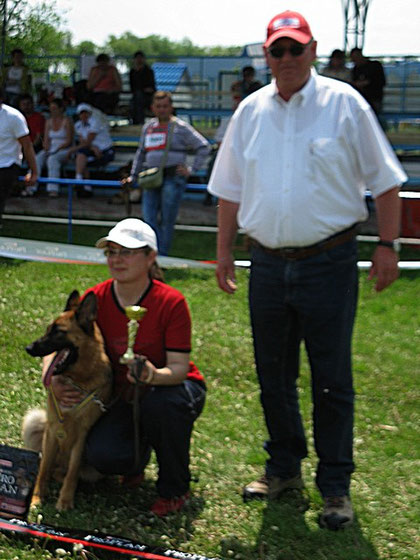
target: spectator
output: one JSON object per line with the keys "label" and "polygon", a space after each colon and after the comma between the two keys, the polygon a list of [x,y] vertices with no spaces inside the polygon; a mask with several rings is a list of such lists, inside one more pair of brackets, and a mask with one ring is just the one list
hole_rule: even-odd
{"label": "spectator", "polygon": [[[227,117],[223,117],[214,135],[214,139],[215,143],[212,147],[212,151],[209,160],[207,170],[207,181],[208,183],[217,155],[218,151],[220,147],[231,119],[231,116]],[[241,100],[241,95],[237,91],[233,83],[231,87],[232,97],[232,110],[235,111],[239,104]],[[203,204],[207,206],[211,206],[213,202],[213,196],[207,191],[204,199]]]}
{"label": "spectator", "polygon": [[45,125],[45,118],[43,114],[34,110],[34,104],[32,95],[26,94],[19,98],[18,107],[25,117],[30,133],[30,137],[36,154],[42,149],[42,144]]}
{"label": "spectator", "polygon": [[[77,145],[70,148],[67,152],[67,159],[76,153],[76,179],[89,179],[89,173],[88,166],[101,166],[105,165],[114,159],[114,151],[108,125],[106,121],[93,114],[94,110],[89,104],[83,103],[78,105],[76,112],[79,118],[75,125],[75,130],[78,141]],[[92,185],[77,186],[77,195],[81,198],[90,198],[93,194]]]}
{"label": "spectator", "polygon": [[[130,177],[124,179],[122,183],[131,183],[136,181],[136,177],[143,166],[147,168],[159,167],[168,140],[169,128],[172,127],[172,134],[164,172],[164,180],[161,188],[144,191],[142,201],[143,218],[156,232],[158,240],[159,254],[167,255],[170,247],[179,206],[189,175],[201,167],[210,149],[207,140],[191,126],[185,122],[173,116],[173,108],[171,95],[167,92],[159,91],[154,94],[152,105],[152,110],[155,116],[150,123],[144,125],[139,145],[132,167]],[[195,154],[195,159],[191,168],[186,165],[187,150],[192,150]]]}
{"label": "spectator", "polygon": [[344,51],[338,49],[334,49],[331,54],[328,63],[325,67],[320,73],[321,75],[332,78],[347,82],[351,82],[351,73],[350,69],[346,67],[346,57]]}
{"label": "spectator", "polygon": [[[189,466],[190,439],[194,423],[203,409],[206,390],[204,378],[190,359],[191,339],[191,318],[184,296],[173,288],[156,279],[157,240],[154,231],[141,220],[131,218],[120,221],[105,237],[98,240],[96,246],[104,250],[111,278],[89,289],[96,295],[98,311],[97,322],[104,338],[106,350],[114,369],[115,397],[113,405],[98,421],[88,435],[85,454],[86,462],[104,474],[124,474],[123,483],[128,487],[140,486],[144,479],[144,469],[150,459],[151,449],[155,451],[159,468],[157,485],[158,497],[150,508],[152,513],[161,517],[182,509],[188,499],[191,476]],[[123,308],[132,305],[142,305],[147,311],[141,322],[134,345],[137,360],[128,368],[119,360],[127,346],[127,318]],[[74,406],[83,397],[78,390],[62,381],[58,375],[52,379],[58,400],[65,406]],[[142,396],[138,420],[132,410],[134,371],[148,389]],[[140,438],[136,443],[134,421],[139,421]],[[139,449],[140,465],[136,465],[135,444]],[[44,362],[44,373],[50,360],[46,358]],[[140,354],[145,360],[144,364],[138,360]]]}
{"label": "spectator", "polygon": [[371,106],[377,115],[382,111],[383,95],[384,86],[386,85],[386,80],[382,64],[376,60],[371,60],[363,55],[361,48],[353,48],[349,56],[354,64],[352,71],[352,84],[365,98]]}
{"label": "spectator", "polygon": [[[44,149],[39,152],[36,157],[40,176],[45,163],[47,165],[48,177],[59,178],[61,171],[61,166],[67,158],[68,148],[72,145],[74,136],[74,130],[73,121],[64,113],[65,109],[63,100],[59,98],[55,98],[49,103],[50,116],[47,120],[45,126],[44,139],[43,143]],[[59,185],[56,183],[47,183],[46,192],[50,198],[57,198],[59,195]],[[37,185],[25,188],[24,196],[33,196],[37,190]]]}
{"label": "spectator", "polygon": [[237,81],[232,84],[232,91],[234,91],[243,99],[252,93],[256,91],[262,87],[262,83],[255,79],[255,69],[251,66],[245,66],[242,70],[242,80]]}
{"label": "spectator", "polygon": [[3,89],[6,102],[10,105],[17,108],[18,106],[19,98],[21,95],[30,93],[31,89],[31,81],[32,79],[29,68],[24,63],[24,54],[23,50],[19,48],[12,49],[11,56],[12,62],[10,66],[6,66],[2,69],[0,85]]}
{"label": "spectator", "polygon": [[87,88],[91,95],[92,105],[96,107],[106,114],[112,114],[114,111],[119,99],[119,94],[122,89],[122,85],[121,78],[115,66],[110,63],[110,57],[106,54],[99,54],[96,59],[97,64],[91,68],[87,83]]}
{"label": "spectator", "polygon": [[35,155],[29,134],[29,130],[24,117],[18,110],[3,103],[4,95],[0,87],[0,230],[2,227],[2,217],[4,210],[6,201],[19,175],[20,167],[22,160],[22,150],[29,167],[29,171],[25,177],[25,185],[33,185],[37,179],[37,167]]}
{"label": "spectator", "polygon": [[74,86],[67,86],[63,88],[63,102],[65,109],[76,106],[75,90]]}
{"label": "spectator", "polygon": [[146,64],[144,54],[142,51],[138,51],[134,54],[133,63],[133,67],[129,72],[130,87],[132,94],[131,108],[133,124],[144,124],[145,114],[145,109],[149,109],[154,92],[156,91],[154,73],[151,67]]}
{"label": "spectator", "polygon": [[264,52],[274,81],[241,103],[233,116],[220,149],[209,184],[210,193],[219,197],[219,216],[217,277],[220,288],[232,295],[236,289],[232,248],[238,225],[250,238],[252,248],[249,299],[256,365],[269,438],[264,447],[269,454],[264,475],[244,488],[244,499],[267,497],[274,499],[290,488],[302,488],[301,463],[307,454],[307,445],[300,413],[297,386],[301,341],[305,343],[312,373],[313,431],[318,461],[316,483],[325,503],[319,520],[322,527],[337,529],[351,525],[354,517],[350,496],[350,483],[353,470],[353,431],[354,397],[351,363],[351,338],[357,302],[358,280],[356,226],[367,218],[364,190],[369,189],[375,199],[380,240],[374,254],[369,278],[376,276],[375,290],[382,291],[398,277],[397,239],[399,235],[400,211],[399,187],[406,176],[367,102],[349,84],[317,75],[312,69],[317,47],[308,23],[300,13],[287,11],[273,17],[268,26]]}

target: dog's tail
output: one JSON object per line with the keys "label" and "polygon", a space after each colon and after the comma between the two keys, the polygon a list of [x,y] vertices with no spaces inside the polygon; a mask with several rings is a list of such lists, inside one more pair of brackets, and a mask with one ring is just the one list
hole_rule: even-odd
{"label": "dog's tail", "polygon": [[42,448],[42,441],[47,421],[46,410],[42,409],[30,409],[24,416],[22,424],[22,437],[25,448],[35,451],[40,452]]}

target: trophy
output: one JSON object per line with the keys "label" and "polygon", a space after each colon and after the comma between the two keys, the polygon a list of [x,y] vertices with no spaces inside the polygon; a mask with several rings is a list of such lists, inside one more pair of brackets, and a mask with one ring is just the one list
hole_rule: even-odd
{"label": "trophy", "polygon": [[147,311],[147,309],[140,306],[125,306],[125,312],[126,316],[130,319],[128,323],[128,340],[127,349],[124,354],[120,358],[120,363],[125,364],[129,362],[134,359],[134,353],[133,349],[137,332],[139,327],[139,321],[143,318]]}

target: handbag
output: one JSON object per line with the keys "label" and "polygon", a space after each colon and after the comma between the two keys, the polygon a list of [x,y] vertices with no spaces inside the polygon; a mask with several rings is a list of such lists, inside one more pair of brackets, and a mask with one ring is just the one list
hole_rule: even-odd
{"label": "handbag", "polygon": [[146,190],[159,188],[162,186],[164,177],[164,168],[166,163],[172,137],[174,127],[174,123],[169,123],[168,137],[166,145],[162,159],[159,167],[155,167],[147,169],[139,173],[137,181],[140,189],[144,189]]}
{"label": "handbag", "polygon": [[151,189],[160,188],[163,183],[163,167],[154,167],[143,171],[139,173],[137,181],[140,189]]}

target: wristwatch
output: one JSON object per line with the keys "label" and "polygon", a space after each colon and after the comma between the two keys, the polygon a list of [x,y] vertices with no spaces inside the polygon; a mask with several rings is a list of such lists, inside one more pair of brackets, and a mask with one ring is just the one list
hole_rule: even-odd
{"label": "wristwatch", "polygon": [[395,239],[391,241],[379,240],[377,244],[380,246],[384,246],[389,248],[393,250],[394,252],[398,254],[400,252],[401,248],[401,244],[399,239]]}

